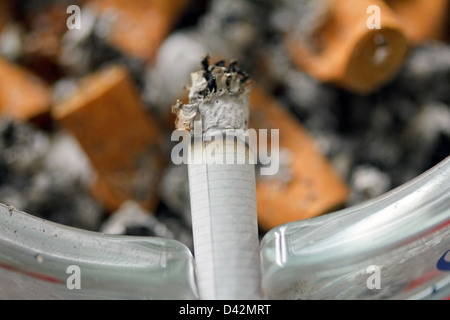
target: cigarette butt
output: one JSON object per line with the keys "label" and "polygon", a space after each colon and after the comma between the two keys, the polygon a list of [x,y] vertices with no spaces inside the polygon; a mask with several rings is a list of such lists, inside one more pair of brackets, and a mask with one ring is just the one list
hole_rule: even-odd
{"label": "cigarette butt", "polygon": [[135,0],[131,1],[121,0],[91,0],[90,2],[96,5],[97,9],[102,13],[110,14],[112,23],[109,38],[112,44],[132,56],[153,62],[158,49],[160,45],[171,30],[187,6],[190,0],[173,0],[169,1],[165,0]]}
{"label": "cigarette butt", "polygon": [[[208,66],[205,59],[205,70],[192,74],[192,83],[189,95],[189,104],[185,105],[180,102],[173,106],[173,112],[177,114],[177,129],[189,129],[193,135],[192,144],[189,150],[189,160],[188,167],[197,282],[201,299],[261,299],[261,276],[257,220],[255,170],[249,148],[245,143],[237,143],[245,141],[242,135],[248,120],[248,103],[249,89],[247,79],[241,76],[234,63],[228,68],[221,65]],[[221,162],[225,159],[229,160],[245,158],[243,163]],[[214,156],[206,150],[215,145]],[[221,142],[216,142],[219,136]]]}
{"label": "cigarette butt", "polygon": [[134,200],[149,210],[154,210],[157,203],[156,191],[158,181],[164,162],[158,143],[161,135],[158,125],[144,110],[139,99],[138,92],[124,67],[118,66],[112,66],[84,79],[75,93],[53,109],[53,115],[63,127],[76,137],[85,151],[97,173],[97,181],[94,186],[94,195],[98,196],[108,210],[112,211],[116,209],[125,201],[129,199]]}
{"label": "cigarette butt", "polygon": [[[311,46],[292,31],[287,40],[291,58],[296,65],[321,81],[334,83],[356,93],[365,94],[372,92],[389,81],[396,73],[404,60],[409,44],[399,20],[396,15],[387,4],[380,0],[326,0],[328,5],[328,15],[323,25],[316,32],[314,40],[319,44]],[[371,15],[367,13],[369,7],[374,5],[379,6],[381,15],[380,29],[368,27],[367,22]]]}
{"label": "cigarette butt", "polygon": [[392,9],[396,13],[406,35],[412,44],[418,44],[427,40],[438,39],[443,39],[446,28],[446,20],[449,8],[449,0],[436,0],[432,1],[428,0],[384,0]]}
{"label": "cigarette butt", "polygon": [[280,154],[284,149],[289,152],[291,161],[287,164],[284,173],[290,178],[285,182],[282,176],[268,177],[258,177],[256,186],[257,194],[258,220],[260,227],[265,230],[269,230],[281,224],[313,217],[321,214],[343,203],[346,199],[349,193],[348,187],[337,175],[327,160],[317,149],[312,138],[308,134],[304,128],[268,94],[259,87],[254,85],[250,98],[250,109],[251,113],[249,127],[257,130],[262,129],[279,129],[279,144]]}
{"label": "cigarette butt", "polygon": [[0,56],[0,73],[3,77],[0,81],[0,114],[12,117],[19,120],[30,120],[49,111],[52,97],[49,87],[41,80],[28,71],[3,59]]}

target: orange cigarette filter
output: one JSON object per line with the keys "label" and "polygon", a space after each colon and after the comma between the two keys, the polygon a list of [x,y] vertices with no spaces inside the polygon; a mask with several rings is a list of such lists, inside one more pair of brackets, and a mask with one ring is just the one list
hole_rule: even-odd
{"label": "orange cigarette filter", "polygon": [[[329,13],[322,27],[317,32],[315,40],[318,44],[315,48],[301,40],[299,36],[292,32],[288,37],[288,46],[292,60],[300,68],[322,81],[334,83],[358,94],[368,94],[388,82],[396,73],[402,64],[409,47],[408,40],[397,16],[385,2],[380,0],[326,0],[328,5]],[[371,5],[376,5],[380,8],[381,18],[380,29],[372,29],[367,26],[367,22],[371,15],[367,10]]]}
{"label": "orange cigarette filter", "polygon": [[396,14],[400,22],[407,37],[412,44],[418,44],[425,41],[434,39],[435,40],[444,38],[446,29],[446,25],[450,1],[446,0],[384,0],[392,9]]}
{"label": "orange cigarette filter", "polygon": [[135,200],[148,210],[154,210],[157,203],[157,185],[160,173],[165,163],[160,147],[161,132],[155,120],[146,113],[141,104],[137,90],[124,67],[120,66],[111,67],[89,76],[82,81],[78,90],[71,96],[53,109],[53,116],[62,126],[76,137],[88,156],[97,173],[97,179],[93,186],[93,193],[105,206],[110,212],[114,211],[125,201],[129,199]]}
{"label": "orange cigarette filter", "polygon": [[17,65],[11,63],[0,57],[0,74],[2,75],[0,81],[0,114],[8,116],[18,120],[30,120],[42,114],[49,112],[52,98],[52,93],[48,86],[40,79],[25,69]]}
{"label": "orange cigarette filter", "polygon": [[250,98],[250,122],[249,127],[257,130],[262,129],[279,129],[279,144],[280,152],[289,151],[291,161],[286,165],[289,177],[287,181],[273,177],[259,177],[256,185],[258,216],[258,223],[262,229],[269,230],[284,223],[310,218],[324,213],[340,205],[346,200],[350,190],[337,174],[327,160],[316,147],[314,141],[305,130],[273,97],[266,93],[256,85],[252,90]]}
{"label": "orange cigarette filter", "polygon": [[110,36],[110,41],[117,47],[132,56],[153,62],[159,47],[165,38],[170,32],[188,5],[191,0],[135,0],[131,1],[125,0],[91,0],[90,2],[95,4],[99,11],[104,13],[109,12],[113,18],[112,28]]}

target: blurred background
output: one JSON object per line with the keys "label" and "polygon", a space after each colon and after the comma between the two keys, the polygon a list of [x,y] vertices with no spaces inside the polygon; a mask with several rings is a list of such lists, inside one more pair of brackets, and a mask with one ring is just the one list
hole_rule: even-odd
{"label": "blurred background", "polygon": [[[201,60],[209,53],[211,62],[238,60],[240,67],[248,73],[260,95],[252,99],[250,126],[280,130],[280,173],[269,180],[257,176],[258,214],[265,219],[260,225],[260,236],[279,223],[308,218],[374,198],[410,180],[450,155],[450,9],[448,0],[316,0],[138,0],[134,1],[76,0],[14,1],[0,0],[0,202],[48,220],[79,228],[110,233],[175,238],[192,248],[188,178],[186,166],[171,163],[170,155],[174,142],[169,139],[174,127],[171,107],[178,99],[186,100],[189,73],[202,69]],[[282,111],[283,116],[275,118],[259,104]],[[283,128],[289,128],[290,136],[283,136]]]}

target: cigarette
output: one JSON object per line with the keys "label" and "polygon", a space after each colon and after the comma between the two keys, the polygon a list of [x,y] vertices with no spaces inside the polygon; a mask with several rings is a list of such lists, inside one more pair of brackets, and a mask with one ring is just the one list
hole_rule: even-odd
{"label": "cigarette", "polygon": [[11,63],[5,60],[0,57],[0,74],[2,74],[4,79],[0,83],[0,115],[4,115],[23,121],[32,120],[39,116],[49,112],[52,98],[51,90],[46,83],[25,69],[17,65]]}
{"label": "cigarette", "polygon": [[127,200],[135,200],[144,208],[150,211],[154,211],[158,203],[157,186],[161,171],[165,164],[164,156],[159,142],[162,136],[161,131],[155,119],[145,112],[139,97],[138,91],[129,75],[128,70],[121,65],[112,65],[82,79],[77,90],[72,94],[53,108],[52,113],[53,118],[68,132],[72,133],[77,139],[96,171],[97,177],[92,189],[93,194],[104,206],[110,212],[114,212]]}
{"label": "cigarette", "polygon": [[[349,188],[335,170],[328,160],[317,147],[314,139],[307,131],[273,96],[269,94],[260,86],[255,84],[252,89],[249,106],[251,114],[249,122],[251,128],[258,130],[265,128],[280,128],[279,144],[280,154],[280,170],[275,175],[269,176],[257,175],[257,196],[258,218],[260,228],[267,231],[289,222],[311,218],[336,208],[345,202],[349,194]],[[260,147],[258,151],[263,154],[264,150]],[[274,143],[269,138],[268,145]]]}
{"label": "cigarette", "polygon": [[436,0],[432,1],[426,0],[411,0],[407,1],[401,0],[386,0],[386,2],[398,16],[402,24],[404,31],[410,42],[414,45],[420,44],[420,43],[431,39],[438,40],[443,38],[446,25],[446,15],[447,17],[450,2],[447,0]]}
{"label": "cigarette", "polygon": [[[296,66],[324,82],[333,83],[358,94],[367,94],[374,91],[391,80],[400,68],[406,56],[409,46],[409,42],[403,30],[401,22],[389,6],[381,0],[320,0],[328,7],[323,23],[311,31],[313,41],[306,41],[299,30],[291,31],[287,37],[288,49],[293,62]],[[373,28],[368,26],[369,17],[368,8],[378,6],[381,16],[380,25]]]}
{"label": "cigarette", "polygon": [[[246,130],[248,124],[250,83],[244,73],[239,70],[233,62],[227,68],[223,64],[209,65],[207,58],[204,62],[204,70],[191,74],[191,85],[189,95],[189,104],[184,105],[179,100],[172,110],[177,115],[176,128],[190,130],[192,139],[188,166],[196,271],[200,298],[209,300],[214,299],[259,299],[261,295],[261,278],[257,219],[255,170],[251,152],[247,145],[238,141],[246,141],[242,132]],[[222,147],[215,149],[214,161],[210,161],[212,156],[207,151],[215,142],[211,138],[225,135]],[[243,156],[246,160],[244,164],[220,163],[220,159],[235,159]]]}

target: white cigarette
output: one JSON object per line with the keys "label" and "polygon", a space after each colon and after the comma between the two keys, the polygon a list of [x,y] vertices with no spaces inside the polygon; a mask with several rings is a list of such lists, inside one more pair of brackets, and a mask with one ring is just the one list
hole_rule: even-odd
{"label": "white cigarette", "polygon": [[[205,66],[205,70],[191,74],[192,82],[189,96],[190,102],[187,106],[177,102],[172,111],[178,115],[177,128],[190,129],[192,135],[195,123],[202,123],[200,137],[194,135],[188,167],[197,282],[201,299],[261,299],[261,276],[257,218],[255,172],[252,156],[247,145],[240,142],[245,140],[241,133],[246,130],[248,118],[248,102],[250,89],[246,78],[234,67]],[[245,164],[231,164],[228,160],[238,158],[246,159]],[[208,148],[215,143],[224,148],[215,148],[213,157]],[[212,136],[217,137],[225,135],[223,140],[207,142]],[[231,135],[239,140],[230,139]],[[222,158],[225,163],[220,164]]]}

